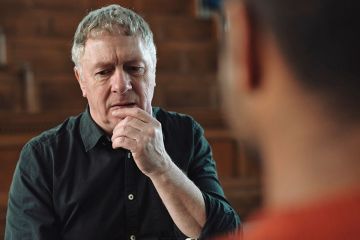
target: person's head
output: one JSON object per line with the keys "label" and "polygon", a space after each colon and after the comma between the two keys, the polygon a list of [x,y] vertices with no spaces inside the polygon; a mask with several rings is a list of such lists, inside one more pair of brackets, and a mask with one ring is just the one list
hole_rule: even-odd
{"label": "person's head", "polygon": [[95,122],[108,133],[111,133],[113,129],[119,120],[112,116],[112,110],[128,107],[138,107],[146,111],[151,114],[151,103],[153,96],[155,84],[156,59],[156,49],[153,39],[153,35],[148,25],[142,17],[130,10],[117,5],[111,5],[90,12],[80,23],[75,33],[72,49],[72,59],[75,65],[74,69],[76,77],[80,85],[83,96],[87,98],[91,115]]}
{"label": "person's head", "polygon": [[345,125],[358,124],[360,119],[360,32],[359,15],[360,5],[356,1],[320,0],[245,0],[241,1],[229,0],[225,8],[228,19],[226,42],[227,47],[223,54],[220,81],[223,87],[223,94],[229,116],[234,127],[247,138],[253,141],[257,141],[259,131],[265,131],[258,125],[279,125],[294,119],[291,114],[307,114],[309,109],[319,109],[319,114],[326,119]]}

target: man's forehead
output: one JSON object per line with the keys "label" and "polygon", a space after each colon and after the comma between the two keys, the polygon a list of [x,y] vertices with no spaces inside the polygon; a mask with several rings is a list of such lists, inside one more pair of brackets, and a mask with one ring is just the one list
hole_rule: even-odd
{"label": "man's forehead", "polygon": [[88,36],[87,40],[85,42],[85,48],[86,48],[90,41],[93,45],[94,43],[100,46],[104,46],[108,45],[115,44],[120,47],[122,46],[131,45],[135,45],[133,46],[139,45],[139,49],[143,47],[144,43],[140,36],[138,35],[128,35],[121,33],[115,33],[104,31],[97,31]]}
{"label": "man's forehead", "polygon": [[145,58],[146,54],[148,54],[148,49],[144,45],[143,41],[137,36],[128,36],[116,34],[100,34],[102,35],[93,36],[87,39],[85,43],[84,53],[83,57],[86,59],[89,58],[93,60],[100,58],[111,58],[115,57],[128,58],[136,58],[140,59]]}

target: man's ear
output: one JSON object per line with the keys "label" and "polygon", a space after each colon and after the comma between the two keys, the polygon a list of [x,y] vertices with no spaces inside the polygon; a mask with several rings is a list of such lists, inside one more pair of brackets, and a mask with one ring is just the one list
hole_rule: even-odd
{"label": "man's ear", "polygon": [[233,50],[232,55],[236,73],[235,77],[239,82],[235,84],[244,91],[251,91],[256,89],[260,83],[260,70],[258,62],[259,62],[257,51],[257,42],[255,36],[255,27],[248,9],[244,3],[234,2],[228,4],[227,9],[229,16],[230,23],[229,30],[229,43],[232,50]]}
{"label": "man's ear", "polygon": [[83,81],[81,72],[80,72],[81,70],[77,67],[76,66],[73,68],[75,76],[80,86],[82,93],[83,97],[86,97],[86,88]]}

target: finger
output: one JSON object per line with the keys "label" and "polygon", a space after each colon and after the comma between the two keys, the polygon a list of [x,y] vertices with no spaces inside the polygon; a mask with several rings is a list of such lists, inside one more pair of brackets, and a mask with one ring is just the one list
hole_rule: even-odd
{"label": "finger", "polygon": [[111,139],[114,140],[119,137],[126,137],[135,140],[139,140],[139,139],[141,136],[141,132],[140,130],[128,125],[122,125],[120,126],[116,126],[114,129],[113,134]]}
{"label": "finger", "polygon": [[131,151],[135,151],[136,147],[136,140],[128,138],[129,137],[125,137],[121,136],[123,137],[118,137],[113,140],[112,142],[112,146],[114,149],[118,148],[122,148],[127,149]]}
{"label": "finger", "polygon": [[136,108],[129,108],[119,109],[112,111],[112,115],[116,117],[123,118],[127,118],[125,117],[130,116],[138,119],[144,122],[152,122],[154,118],[145,111],[139,108],[135,107]]}
{"label": "finger", "polygon": [[130,126],[141,131],[146,128],[147,125],[148,124],[136,118],[129,116],[127,116],[127,117],[119,121],[116,127],[126,126]]}

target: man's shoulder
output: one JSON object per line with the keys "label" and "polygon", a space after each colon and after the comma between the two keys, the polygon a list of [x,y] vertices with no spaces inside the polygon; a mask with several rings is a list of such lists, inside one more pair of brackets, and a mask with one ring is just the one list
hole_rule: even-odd
{"label": "man's shoulder", "polygon": [[157,107],[153,108],[154,117],[161,123],[165,138],[169,140],[169,137],[174,140],[175,135],[179,140],[184,139],[187,141],[195,136],[199,136],[203,135],[204,131],[200,124],[191,116],[187,114],[172,111],[168,111]]}
{"label": "man's shoulder", "polygon": [[196,122],[193,117],[187,114],[182,113],[173,111],[169,111],[159,107],[153,107],[153,112],[156,119],[162,123],[171,124],[196,124]]}
{"label": "man's shoulder", "polygon": [[72,137],[76,133],[80,119],[82,115],[82,113],[76,116],[71,116],[66,119],[61,123],[55,126],[54,127],[44,131],[30,140],[28,141],[27,145],[31,146],[36,147],[40,145],[46,145],[50,146],[54,143],[59,142],[57,141],[62,140],[66,141],[67,139]]}

